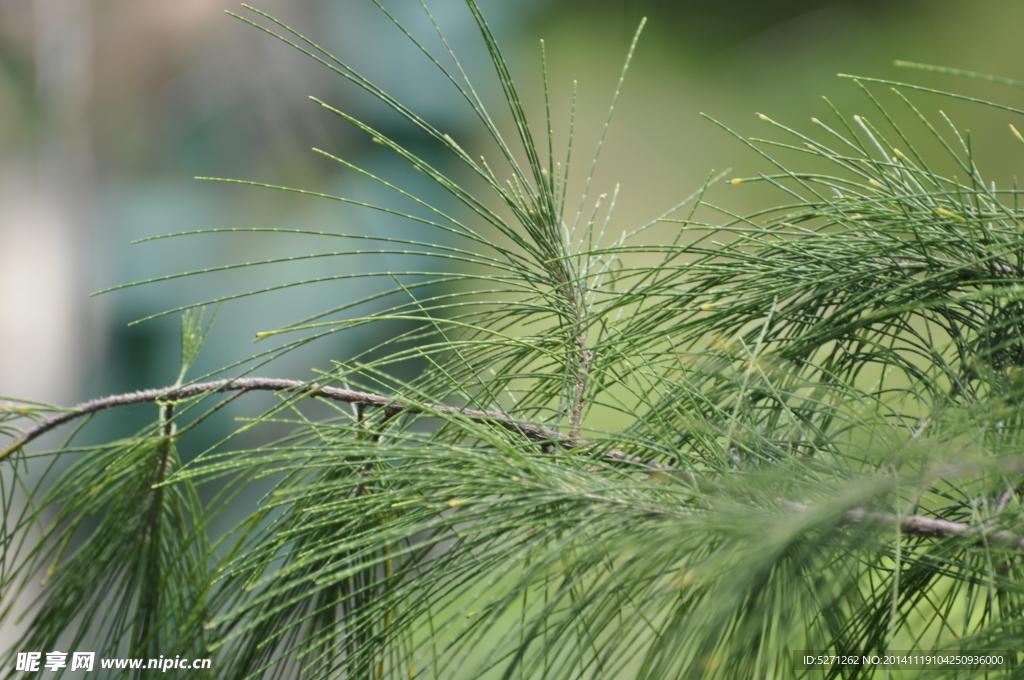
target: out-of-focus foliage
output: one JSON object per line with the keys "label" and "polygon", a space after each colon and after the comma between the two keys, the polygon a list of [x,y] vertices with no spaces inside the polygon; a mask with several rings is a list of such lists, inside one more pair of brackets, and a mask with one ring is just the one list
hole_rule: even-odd
{"label": "out-of-focus foliage", "polygon": [[[856,115],[835,106],[807,127],[759,113],[734,134],[770,171],[714,176],[657,220],[613,228],[619,193],[596,190],[595,170],[625,75],[624,68],[592,156],[581,153],[575,115],[551,115],[572,93],[552,89],[542,60],[539,117],[532,118],[482,12],[469,0],[463,10],[478,28],[478,52],[450,49],[442,26],[406,35],[436,68],[481,135],[445,127],[286,25],[258,11],[241,18],[297,49],[392,110],[387,117],[315,99],[343,127],[381,147],[440,192],[422,194],[327,148],[318,154],[383,193],[365,196],[285,188],[406,221],[408,231],[396,234],[251,227],[250,232],[297,243],[316,237],[338,246],[216,269],[252,271],[285,258],[303,265],[295,279],[181,302],[184,377],[206,335],[197,306],[265,300],[281,289],[373,281],[359,296],[333,300],[298,321],[257,317],[260,341],[281,343],[225,369],[233,378],[315,341],[373,336],[375,347],[336,357],[319,382],[394,397],[307,401],[291,386],[226,439],[194,456],[178,457],[210,415],[245,392],[153,397],[159,417],[133,437],[96,446],[79,445],[77,430],[56,452],[15,445],[0,454],[3,513],[0,589],[10,594],[47,577],[26,634],[8,653],[73,641],[113,655],[212,654],[215,677],[799,678],[798,649],[870,652],[904,649],[1008,653],[1003,675],[1019,672],[1011,641],[1021,634],[1021,397],[1024,390],[1024,227],[1014,180],[989,175],[966,128],[922,101],[966,104],[999,117],[1004,146],[1019,144],[1020,108],[867,77],[847,83],[860,98]],[[751,185],[772,189],[772,207],[750,213],[728,203]],[[3,432],[50,411],[25,401],[2,412]],[[919,677],[991,677],[991,670],[964,666],[920,671]],[[186,275],[144,275],[146,285],[212,275],[202,260]],[[203,227],[155,244],[240,236]],[[338,266],[325,277],[304,270],[308,263],[355,259],[368,268]],[[886,677],[882,667],[825,671],[824,677]],[[72,466],[42,477],[28,468],[70,458]],[[279,433],[271,444],[247,446],[249,431]],[[241,493],[252,486],[270,489],[257,505]],[[478,83],[481,63],[491,65],[490,88]],[[732,129],[719,122],[723,145]]]}

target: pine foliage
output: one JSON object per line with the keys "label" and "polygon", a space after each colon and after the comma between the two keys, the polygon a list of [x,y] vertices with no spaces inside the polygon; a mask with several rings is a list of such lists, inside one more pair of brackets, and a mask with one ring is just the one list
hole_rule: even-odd
{"label": "pine foliage", "polygon": [[[438,29],[440,55],[407,33],[445,75],[500,152],[486,162],[297,31],[252,8],[240,19],[292,46],[384,102],[459,162],[458,171],[445,173],[395,139],[324,101],[314,101],[433,180],[458,208],[445,210],[323,150],[324,156],[392,190],[424,235],[416,241],[380,235],[372,252],[412,251],[435,259],[434,272],[380,272],[389,289],[260,336],[294,338],[259,356],[267,360],[318,338],[372,325],[388,339],[307,383],[246,377],[230,366],[218,382],[185,381],[208,327],[196,310],[228,297],[184,306],[182,375],[170,388],[82,404],[76,412],[19,401],[0,413],[0,433],[12,438],[0,461],[2,616],[21,616],[13,595],[43,578],[41,593],[28,609],[26,632],[3,660],[7,678],[17,650],[89,646],[106,656],[214,658],[212,676],[228,678],[758,678],[886,676],[883,668],[863,666],[822,673],[798,666],[797,650],[1006,652],[1024,633],[1021,398],[1024,387],[1024,245],[1017,187],[1001,188],[981,174],[967,137],[943,113],[925,115],[913,98],[923,87],[859,78],[869,113],[817,121],[807,134],[757,114],[773,139],[748,141],[776,170],[727,183],[765,182],[777,187],[781,205],[746,216],[704,202],[710,181],[666,216],[617,236],[609,228],[616,195],[590,196],[598,150],[583,174],[584,196],[569,197],[573,146],[557,149],[550,109],[537,135],[493,35],[473,0],[468,0],[508,110],[489,109]],[[275,392],[277,405],[244,425],[287,424],[290,434],[259,448],[239,450],[228,440],[181,465],[177,452],[209,412],[255,389]],[[56,451],[36,451],[25,418],[49,428],[102,409],[151,401],[159,418],[133,438],[98,446],[77,445],[77,428]],[[217,535],[214,524],[251,484],[269,479],[274,487],[240,525]],[[1008,677],[1014,672],[962,667],[919,671],[922,677]],[[660,221],[679,226],[675,242],[650,244],[648,227]],[[311,419],[310,399],[332,406],[332,417]],[[365,317],[346,316],[364,302],[384,303]],[[325,196],[393,214],[400,209]],[[1016,117],[1022,110],[973,99]]]}

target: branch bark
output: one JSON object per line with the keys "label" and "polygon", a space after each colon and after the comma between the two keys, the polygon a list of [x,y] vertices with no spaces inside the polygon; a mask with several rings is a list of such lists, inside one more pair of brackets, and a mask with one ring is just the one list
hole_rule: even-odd
{"label": "branch bark", "polygon": [[[58,426],[89,414],[119,406],[143,403],[178,401],[207,394],[227,392],[242,393],[253,391],[291,392],[307,397],[322,398],[356,405],[358,413],[363,414],[366,408],[381,408],[387,420],[401,414],[426,413],[441,416],[462,416],[474,421],[492,423],[535,441],[552,443],[567,449],[594,449],[593,443],[575,436],[565,435],[541,426],[517,420],[500,412],[448,407],[438,404],[410,405],[382,395],[292,380],[267,378],[238,378],[176,386],[112,395],[83,402],[65,412],[42,421],[25,432],[0,453],[1,462],[26,444]],[[913,536],[944,538],[955,536],[976,536],[985,542],[1010,542],[1014,549],[1024,549],[1024,538],[1004,529],[989,533],[985,525],[978,526],[920,515],[899,516],[886,513],[869,512],[863,508],[855,508],[844,512],[843,524],[864,523],[898,525],[902,533]],[[670,465],[641,458],[616,449],[610,449],[599,454],[606,460],[625,462],[655,470],[673,470]],[[800,503],[785,502],[794,511],[809,511],[810,507]],[[1001,498],[1000,510],[1006,505]]]}
{"label": "branch bark", "polygon": [[570,437],[579,437],[579,428],[582,422],[582,415],[587,381],[592,355],[586,344],[586,333],[580,333],[577,338],[577,345],[580,350],[576,386],[576,391],[571,418]]}
{"label": "branch bark", "polygon": [[[517,420],[500,412],[448,407],[438,404],[409,405],[385,396],[359,391],[292,380],[254,377],[221,380],[118,394],[83,402],[60,414],[42,421],[25,432],[0,453],[0,461],[5,460],[21,447],[58,426],[89,414],[119,406],[160,401],[174,402],[211,393],[260,391],[291,392],[308,397],[322,398],[356,405],[358,410],[373,407],[382,409],[386,420],[403,413],[431,413],[442,416],[462,416],[474,421],[493,423],[535,441],[552,442],[566,449],[594,449],[593,443],[574,436],[569,436],[541,426]],[[637,456],[613,449],[599,454],[606,459],[631,463],[653,469],[671,469],[670,465],[654,461],[646,461]]]}
{"label": "branch bark", "polygon": [[[913,536],[936,538],[947,538],[955,536],[971,537],[976,536],[981,540],[987,542],[1001,542],[1010,543],[1013,549],[1018,550],[1024,549],[1024,536],[1017,535],[1007,530],[992,531],[985,524],[972,526],[968,524],[937,518],[918,515],[909,515],[899,516],[891,513],[869,512],[863,508],[854,508],[843,513],[842,520],[843,524],[880,524],[899,527],[901,533]],[[785,502],[787,506],[794,510],[803,512],[811,510],[810,506],[800,503]]]}

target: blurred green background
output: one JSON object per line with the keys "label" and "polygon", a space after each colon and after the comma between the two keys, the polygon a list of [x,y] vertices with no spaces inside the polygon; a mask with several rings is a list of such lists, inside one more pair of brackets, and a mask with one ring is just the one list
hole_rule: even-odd
{"label": "blurred green background", "polygon": [[[338,194],[369,202],[390,202],[394,198],[309,149],[315,146],[355,162],[445,207],[448,200],[395,158],[307,99],[310,94],[370,121],[448,170],[455,168],[372,100],[320,65],[223,13],[241,8],[212,0],[0,0],[0,394],[66,404],[99,394],[167,384],[177,375],[177,315],[129,327],[129,322],[176,306],[299,280],[386,269],[413,270],[433,266],[427,259],[341,256],[192,277],[89,297],[89,293],[114,285],[212,266],[354,247],[339,241],[258,233],[190,237],[130,245],[131,240],[189,229],[276,227],[425,239],[437,238],[408,223],[324,200],[194,180],[195,175],[239,178]],[[622,184],[613,233],[651,220],[698,187],[713,168],[744,177],[769,168],[763,160],[698,115],[702,110],[747,135],[769,134],[752,115],[757,110],[807,131],[809,116],[826,116],[825,94],[849,114],[870,108],[853,83],[834,77],[839,72],[905,80],[1023,105],[1024,91],[894,68],[894,58],[953,66],[1024,79],[1019,36],[1024,35],[1024,4],[1018,0],[729,1],[716,3],[672,0],[479,0],[510,58],[532,113],[542,112],[538,39],[546,41],[557,138],[564,140],[573,79],[580,82],[576,156],[587,166],[629,42],[642,16],[649,19],[607,140],[596,183],[601,192]],[[291,24],[380,83],[470,149],[483,142],[464,105],[368,0],[269,0],[258,7]],[[193,377],[245,358],[265,346],[251,344],[255,334],[361,297],[390,283],[350,278],[240,300],[225,307]],[[984,173],[1004,183],[1015,173],[1022,151],[1006,131],[1010,113],[963,107],[924,94],[918,101],[928,112],[942,106],[969,129]],[[324,340],[259,371],[264,375],[306,379],[375,340],[350,334]],[[462,0],[428,2],[472,74],[486,80],[491,73]],[[716,186],[707,198],[738,213],[766,200],[762,188]],[[431,33],[416,2],[385,2],[419,35]],[[108,416],[116,434],[127,434],[151,420],[151,408]],[[650,239],[672,237],[671,224],[650,231]],[[499,108],[498,92],[492,83],[481,90]]]}

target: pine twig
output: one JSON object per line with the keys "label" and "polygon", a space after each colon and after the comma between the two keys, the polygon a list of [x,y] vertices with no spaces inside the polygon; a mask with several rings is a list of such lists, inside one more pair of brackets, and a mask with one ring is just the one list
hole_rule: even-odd
{"label": "pine twig", "polygon": [[1001,496],[998,502],[996,510],[997,515],[1002,513],[1016,494],[1020,483],[1019,482],[1010,486]]}
{"label": "pine twig", "polygon": [[[260,391],[293,392],[310,397],[321,398],[353,404],[360,408],[374,407],[383,409],[384,417],[389,419],[403,413],[408,414],[430,412],[442,416],[462,416],[474,421],[493,423],[535,441],[553,442],[565,449],[592,449],[593,445],[588,441],[559,433],[544,427],[514,419],[500,412],[451,407],[427,403],[420,406],[406,404],[388,397],[360,391],[292,380],[254,377],[250,378],[226,379],[182,386],[173,386],[112,395],[83,402],[60,414],[42,421],[26,431],[0,453],[0,462],[11,456],[16,450],[54,428],[83,416],[114,407],[160,401],[173,402],[211,393]],[[647,461],[617,449],[600,453],[606,459],[635,464],[654,469],[672,469],[669,465],[655,461]]]}
{"label": "pine twig", "polygon": [[[382,408],[386,420],[398,415],[430,412],[440,416],[462,416],[477,422],[493,423],[533,440],[557,444],[566,449],[592,449],[593,445],[586,440],[562,434],[534,424],[516,420],[501,412],[449,407],[437,404],[410,405],[382,395],[292,380],[267,378],[240,378],[232,380],[228,379],[112,395],[83,402],[63,413],[40,422],[25,432],[0,453],[0,461],[5,460],[21,447],[56,427],[86,415],[118,406],[156,402],[172,402],[212,393],[260,391],[293,392],[306,396],[354,404],[361,414],[368,407]],[[865,523],[899,525],[901,533],[914,536],[937,538],[978,535],[984,541],[1012,542],[1014,549],[1024,549],[1024,538],[1003,529],[983,536],[984,528],[948,520],[917,515],[898,516],[886,513],[869,512],[863,508],[855,508],[844,512],[843,524]],[[605,459],[634,464],[656,470],[671,470],[671,466],[613,449],[600,453]],[[809,511],[810,507],[800,503],[785,502],[786,506],[796,511]]]}
{"label": "pine twig", "polygon": [[[1007,530],[1001,530],[986,534],[987,526],[972,526],[968,524],[944,519],[917,515],[908,515],[900,516],[888,513],[870,512],[863,508],[855,508],[842,513],[842,523],[846,525],[855,524],[879,524],[899,527],[901,533],[917,537],[946,538],[957,536],[971,537],[978,536],[980,540],[987,542],[1004,542],[1011,543],[1014,550],[1024,549],[1024,536],[1019,536]],[[810,507],[802,503],[784,502],[785,506],[793,510],[802,512],[811,511]]]}
{"label": "pine twig", "polygon": [[592,355],[586,344],[586,333],[580,333],[577,338],[577,344],[580,350],[576,386],[576,393],[571,417],[569,433],[571,437],[579,437],[579,428],[582,422],[582,413],[584,405],[584,399],[587,381]]}

